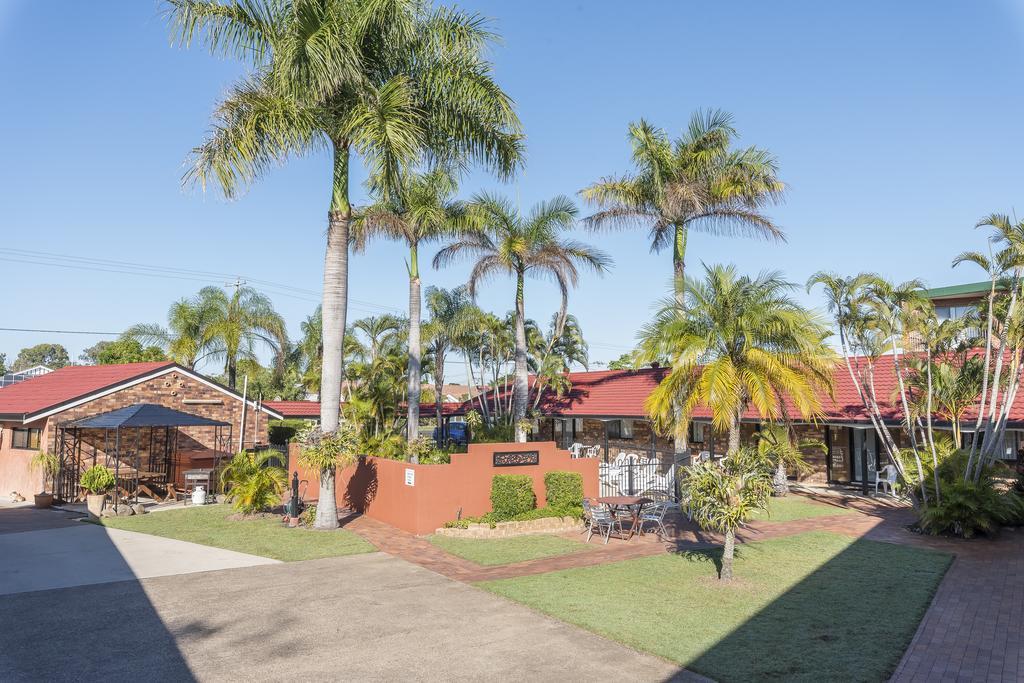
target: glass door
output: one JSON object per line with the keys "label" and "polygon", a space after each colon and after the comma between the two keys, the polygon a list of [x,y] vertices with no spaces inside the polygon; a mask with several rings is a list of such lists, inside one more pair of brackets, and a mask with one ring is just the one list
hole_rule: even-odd
{"label": "glass door", "polygon": [[863,481],[863,468],[866,454],[868,482],[873,482],[876,476],[877,457],[876,436],[874,430],[862,429],[853,429],[853,450],[852,454],[854,475],[854,481]]}

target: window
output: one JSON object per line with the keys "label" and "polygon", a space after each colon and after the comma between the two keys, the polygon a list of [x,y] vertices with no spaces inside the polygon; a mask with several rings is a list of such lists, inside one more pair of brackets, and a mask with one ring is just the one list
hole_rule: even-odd
{"label": "window", "polygon": [[12,448],[29,449],[35,450],[39,448],[40,444],[41,430],[37,428],[22,429],[16,428],[12,430]]}
{"label": "window", "polygon": [[621,421],[619,420],[609,420],[605,422],[606,435],[610,439],[618,439],[622,438]]}
{"label": "window", "polygon": [[705,442],[705,429],[707,425],[705,423],[691,422],[690,425],[690,435],[689,442],[699,444]]}

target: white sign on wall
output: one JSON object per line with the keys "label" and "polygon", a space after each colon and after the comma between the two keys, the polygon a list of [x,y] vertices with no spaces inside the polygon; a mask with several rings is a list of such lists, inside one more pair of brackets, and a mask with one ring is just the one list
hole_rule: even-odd
{"label": "white sign on wall", "polygon": [[412,468],[405,468],[405,477],[404,481],[405,485],[410,486],[415,486],[415,470]]}

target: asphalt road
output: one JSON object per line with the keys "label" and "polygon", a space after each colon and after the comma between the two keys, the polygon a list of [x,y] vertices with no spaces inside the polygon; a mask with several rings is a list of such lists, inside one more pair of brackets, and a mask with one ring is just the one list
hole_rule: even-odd
{"label": "asphalt road", "polygon": [[[391,556],[377,553],[294,563],[278,563],[7,594],[0,598],[0,681],[153,681],[304,680],[499,680],[558,681],[609,680],[656,681],[682,677],[676,667]],[[76,562],[64,555],[65,573],[74,574]],[[0,588],[11,579],[0,570]],[[65,533],[84,529],[62,528]]]}

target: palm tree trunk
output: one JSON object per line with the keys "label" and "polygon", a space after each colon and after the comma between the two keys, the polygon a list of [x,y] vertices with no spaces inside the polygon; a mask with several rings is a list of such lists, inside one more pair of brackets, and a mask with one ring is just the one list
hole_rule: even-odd
{"label": "palm tree trunk", "polygon": [[[346,142],[334,144],[334,167],[331,208],[328,215],[329,222],[324,267],[322,314],[323,353],[320,415],[322,431],[330,433],[337,430],[340,422],[341,388],[343,373],[343,348],[347,309],[349,231],[351,219],[351,207],[348,200],[348,180],[349,150]],[[319,503],[314,527],[321,529],[331,529],[339,527],[335,499],[335,468],[325,468],[320,474]]]}
{"label": "palm tree trunk", "polygon": [[673,247],[673,285],[675,299],[677,307],[681,313],[684,309],[685,305],[685,254],[687,242],[687,229],[685,225],[677,224],[675,227],[675,233]]}
{"label": "palm tree trunk", "polygon": [[996,277],[992,276],[990,292],[988,300],[986,341],[981,395],[972,439],[972,443],[967,465],[964,475],[964,481],[966,482],[972,469],[978,443],[983,417],[985,412],[992,348],[992,337],[994,321],[994,303],[996,292]]}
{"label": "palm tree trunk", "polygon": [[720,577],[720,581],[731,581],[733,577],[733,565],[735,550],[735,530],[729,528],[725,533],[724,544]]}
{"label": "palm tree trunk", "polygon": [[728,455],[734,455],[740,448],[740,440],[741,432],[739,415],[734,415],[731,422],[729,430],[728,449]]}
{"label": "palm tree trunk", "polygon": [[227,361],[227,372],[228,388],[235,389],[236,385],[237,371],[237,366],[234,358],[229,357]]}
{"label": "palm tree trunk", "polygon": [[446,352],[443,344],[435,343],[435,353],[434,351],[435,365],[434,375],[435,383],[435,407],[437,431],[440,438],[439,446],[445,443],[447,438],[446,430],[442,427],[443,413],[442,408],[443,398],[442,394],[444,385],[444,367]]}
{"label": "palm tree trunk", "polygon": [[784,461],[779,457],[773,479],[773,491],[775,496],[780,497],[786,496],[789,492],[788,475]]}
{"label": "palm tree trunk", "polygon": [[421,350],[420,346],[421,330],[421,283],[418,271],[418,261],[417,244],[412,244],[410,250],[409,273],[409,322],[408,345],[408,383],[407,416],[407,438],[410,442],[418,437],[419,427],[421,384]]}
{"label": "palm tree trunk", "polygon": [[523,428],[522,422],[525,418],[527,406],[528,375],[525,325],[524,284],[524,274],[520,271],[517,278],[515,326],[515,376],[513,410],[513,421],[515,425],[515,441],[522,443],[527,441],[526,432]]}

